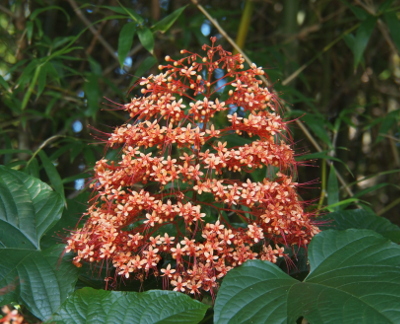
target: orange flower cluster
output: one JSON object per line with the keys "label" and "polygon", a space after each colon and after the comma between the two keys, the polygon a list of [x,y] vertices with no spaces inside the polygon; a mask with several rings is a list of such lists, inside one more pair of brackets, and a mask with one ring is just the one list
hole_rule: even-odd
{"label": "orange flower cluster", "polygon": [[17,309],[12,309],[8,306],[7,305],[2,307],[2,311],[4,315],[0,320],[0,323],[9,324],[22,324],[27,323],[24,319],[24,317],[20,314],[19,314]]}
{"label": "orange flower cluster", "polygon": [[[143,279],[150,275],[162,276],[166,288],[172,285],[174,290],[194,294],[215,290],[219,280],[231,269],[250,259],[259,259],[274,262],[285,254],[283,246],[305,246],[319,230],[311,221],[296,193],[296,184],[289,175],[295,165],[293,150],[285,141],[286,125],[277,112],[278,103],[275,95],[262,86],[258,77],[265,72],[253,64],[249,69],[244,69],[244,58],[239,54],[233,55],[215,44],[212,38],[212,46],[203,45],[204,56],[183,50],[184,57],[178,60],[166,57],[167,65],[159,66],[161,74],[139,80],[142,96],[134,98],[122,108],[130,114],[130,122],[115,129],[107,141],[111,147],[119,147],[122,152],[119,161],[99,160],[95,167],[95,180],[92,186],[97,193],[88,210],[86,223],[69,238],[66,250],[76,252],[73,263],[79,267],[82,261],[93,262],[109,262],[114,266],[118,275]],[[253,172],[261,173],[260,168],[265,176],[262,181],[254,181]]]}

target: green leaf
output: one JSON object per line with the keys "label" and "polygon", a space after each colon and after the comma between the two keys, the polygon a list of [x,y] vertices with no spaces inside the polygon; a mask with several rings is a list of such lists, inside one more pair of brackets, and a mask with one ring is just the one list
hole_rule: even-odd
{"label": "green leaf", "polygon": [[385,2],[380,5],[378,9],[378,13],[380,13],[384,12],[390,7],[393,2],[393,0],[386,0]]}
{"label": "green leaf", "polygon": [[138,80],[137,79],[142,77],[145,73],[147,71],[154,66],[157,62],[156,58],[152,56],[149,56],[142,62],[137,70],[136,69],[134,81]]}
{"label": "green leaf", "polygon": [[46,80],[48,71],[47,67],[48,63],[45,63],[41,68],[38,75],[38,87],[36,95],[36,99],[37,98],[40,96],[44,89],[46,85]]}
{"label": "green leaf", "polygon": [[373,186],[367,188],[363,190],[359,191],[356,193],[355,193],[353,197],[356,198],[361,197],[366,194],[384,187],[386,186],[390,186],[393,184],[387,183],[380,183]]}
{"label": "green leaf", "polygon": [[68,324],[91,323],[95,324],[108,323],[127,323],[131,324],[140,323],[168,323],[175,324],[180,323],[184,324],[197,323],[203,318],[208,306],[190,298],[190,297],[181,293],[170,291],[162,291],[154,290],[140,293],[134,292],[127,292],[96,290],[92,288],[84,288],[77,291],[63,304],[61,308],[51,319],[50,323],[59,323]]}
{"label": "green leaf", "polygon": [[388,12],[383,13],[384,22],[385,21],[390,32],[391,37],[398,50],[399,52],[400,50],[400,32],[399,34],[400,26],[400,22],[397,16],[396,12],[392,11]]}
{"label": "green leaf", "polygon": [[302,117],[302,119],[307,126],[313,131],[316,136],[320,139],[330,148],[332,148],[330,137],[327,131],[324,126],[325,122],[323,118],[320,116],[314,114],[310,114],[308,113]]}
{"label": "green leaf", "polygon": [[135,34],[136,28],[136,23],[132,22],[124,25],[119,35],[118,46],[118,57],[121,68],[123,67],[124,63],[125,60],[132,46],[133,40]]}
{"label": "green leaf", "polygon": [[0,304],[2,305],[14,302],[26,306],[31,313],[42,320],[48,319],[60,306],[74,290],[75,284],[78,278],[78,269],[71,262],[70,257],[61,259],[64,246],[60,245],[54,245],[50,248],[43,251],[8,248],[0,249],[0,257],[2,261],[0,268],[0,286],[3,287],[7,286],[12,288],[4,295],[0,296]]}
{"label": "green leaf", "polygon": [[10,154],[25,153],[31,155],[32,155],[32,151],[23,149],[0,149],[0,153],[1,155],[4,154]]}
{"label": "green leaf", "polygon": [[34,22],[29,20],[29,21],[26,22],[26,27],[28,43],[30,44],[31,43],[34,29]]}
{"label": "green leaf", "polygon": [[341,0],[353,13],[359,20],[364,20],[368,17],[368,13],[363,9],[359,7],[357,7],[351,4],[347,1],[343,0]]}
{"label": "green leaf", "polygon": [[[359,199],[355,198],[347,198],[349,199],[342,200],[332,204],[330,204],[327,206],[323,208],[320,209],[322,210],[326,210],[333,211],[341,209],[345,209],[350,203],[354,203],[359,202]],[[338,207],[342,206],[341,207],[341,208]]]}
{"label": "green leaf", "polygon": [[6,89],[7,90],[9,89],[9,85],[8,84],[2,76],[0,74],[0,85]]}
{"label": "green leaf", "polygon": [[48,319],[60,306],[74,290],[74,287],[78,277],[78,269],[70,262],[71,256],[61,258],[64,246],[60,245],[54,245],[50,248],[42,251],[16,248],[4,248],[0,249],[0,257],[2,261],[0,267],[0,287],[8,286],[13,288],[7,294],[0,296],[0,304],[2,305],[14,302],[26,306],[31,313],[42,320]]}
{"label": "green leaf", "polygon": [[[67,204],[68,208],[64,208],[61,219],[48,231],[46,233],[41,240],[41,248],[48,248],[55,245],[55,244],[59,243],[60,237],[68,237],[70,234],[76,227],[82,219],[82,215],[87,211],[87,203],[90,198],[90,192],[84,191],[77,196],[72,199],[67,199]],[[104,283],[103,278],[99,278],[97,274],[93,274],[93,272],[89,272],[91,273]]]}
{"label": "green leaf", "polygon": [[13,302],[26,306],[30,312],[41,320],[45,320],[58,309],[61,304],[73,290],[77,280],[78,270],[70,261],[70,256],[62,259],[63,245],[52,245],[50,249],[41,250],[40,242],[43,235],[60,219],[63,206],[60,196],[56,193],[46,184],[37,179],[20,172],[0,166],[0,287],[8,287],[7,291],[0,296],[0,306]]}
{"label": "green leaf", "polygon": [[41,13],[50,10],[58,10],[62,11],[65,15],[67,19],[68,23],[70,20],[70,18],[68,14],[62,7],[58,6],[47,6],[43,8],[39,8],[35,10],[30,14],[29,19],[31,20],[35,20],[35,18]]}
{"label": "green leaf", "polygon": [[357,30],[355,38],[353,47],[354,61],[354,68],[358,68],[357,67],[360,62],[362,57],[371,35],[377,21],[377,17],[373,16],[369,16],[369,17],[365,19]]}
{"label": "green leaf", "polygon": [[101,96],[98,80],[98,76],[94,74],[90,74],[86,77],[88,81],[84,83],[84,90],[87,100],[87,105],[88,107],[85,113],[86,116],[94,118],[99,108],[99,103]]}
{"label": "green leaf", "polygon": [[[23,111],[26,107],[29,101],[30,97],[33,92],[34,87],[36,84],[38,77],[39,77],[42,66],[42,64],[38,64],[36,67],[35,71],[31,80],[30,81],[29,86],[25,94],[21,104],[21,108]],[[40,61],[35,61],[35,63],[38,63]],[[22,80],[22,75],[21,78]]]}
{"label": "green leaf", "polygon": [[90,56],[89,55],[88,60],[92,73],[96,75],[101,76],[102,74],[102,69],[101,65],[92,57]]}
{"label": "green leaf", "polygon": [[382,135],[388,134],[390,129],[395,125],[397,125],[397,123],[400,119],[400,110],[394,110],[389,113],[383,118],[382,123],[379,130],[379,134],[376,139],[375,144],[380,142],[384,137]]}
{"label": "green leaf", "polygon": [[34,158],[30,160],[29,164],[26,164],[26,166],[23,170],[25,173],[35,178],[40,178],[40,169],[38,160],[35,158]]}
{"label": "green leaf", "polygon": [[63,207],[63,203],[61,197],[56,193],[46,184],[37,179],[20,172],[0,166],[0,246],[27,249],[40,249],[40,238],[61,218],[61,214]]}
{"label": "green leaf", "polygon": [[45,171],[48,177],[51,184],[57,193],[61,196],[63,200],[65,200],[64,187],[60,176],[56,168],[52,162],[48,157],[46,153],[42,150],[40,150],[38,154],[42,162]]}
{"label": "green leaf", "polygon": [[338,158],[329,155],[330,150],[325,150],[323,151],[314,153],[306,154],[298,156],[295,157],[296,161],[304,161],[318,159],[323,159],[330,160],[342,163],[343,164],[344,162]]}
{"label": "green leaf", "polygon": [[105,8],[121,14],[128,15],[128,17],[132,19],[134,21],[139,24],[143,23],[144,19],[134,11],[131,9],[121,6],[122,7],[110,6],[95,6],[98,7]]}
{"label": "green leaf", "polygon": [[161,33],[165,33],[174,23],[183,12],[186,8],[189,5],[186,5],[176,10],[169,15],[165,17],[161,20],[156,23],[151,27],[153,31],[160,31]]}
{"label": "green leaf", "polygon": [[385,218],[377,216],[374,212],[362,209],[352,209],[354,210],[338,211],[317,218],[327,224],[320,228],[323,229],[329,229],[344,230],[352,228],[355,229],[367,229],[372,230],[397,243],[400,243],[400,227],[392,223]]}
{"label": "green leaf", "polygon": [[[335,169],[333,165],[331,165],[327,184],[327,199],[328,205],[338,204],[339,200],[339,187]],[[339,208],[337,207],[332,209],[336,210]]]}
{"label": "green leaf", "polygon": [[139,39],[144,48],[150,52],[152,54],[153,54],[154,46],[154,39],[153,34],[150,29],[146,27],[142,27],[137,30]]}
{"label": "green leaf", "polygon": [[397,306],[400,302],[400,246],[372,231],[351,229],[344,231],[328,230],[315,236],[309,246],[309,260],[311,271],[303,283],[290,277],[274,264],[258,260],[251,260],[227,274],[218,293],[214,309],[215,313],[214,322],[219,324],[226,323],[295,323],[302,315],[309,323],[359,323],[361,319],[367,319],[371,323],[400,323],[400,310]]}

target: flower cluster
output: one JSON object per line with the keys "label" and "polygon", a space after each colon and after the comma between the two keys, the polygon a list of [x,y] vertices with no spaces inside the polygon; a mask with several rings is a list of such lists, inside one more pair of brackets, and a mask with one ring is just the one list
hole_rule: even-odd
{"label": "flower cluster", "polygon": [[21,324],[26,323],[23,316],[20,314],[19,314],[17,309],[12,309],[8,306],[7,305],[2,307],[2,311],[4,315],[0,320],[0,323],[9,324]]}
{"label": "flower cluster", "polygon": [[73,263],[79,267],[84,262],[107,262],[113,265],[116,275],[143,280],[150,275],[162,276],[165,289],[172,286],[174,290],[197,295],[203,291],[214,291],[220,279],[231,269],[250,259],[259,259],[274,262],[286,255],[284,247],[305,246],[319,230],[312,222],[296,192],[296,185],[290,175],[295,167],[294,154],[286,139],[286,124],[278,113],[278,99],[258,79],[265,72],[254,65],[245,70],[243,56],[223,50],[212,38],[212,46],[203,45],[204,56],[182,50],[183,58],[176,60],[166,56],[167,65],[158,66],[162,73],[140,79],[141,95],[121,107],[130,114],[130,121],[114,130],[107,140],[108,146],[121,149],[119,161],[99,160],[95,167],[95,180],[91,185],[96,193],[87,212],[88,219],[82,228],[77,229],[68,240],[66,251],[75,251]]}

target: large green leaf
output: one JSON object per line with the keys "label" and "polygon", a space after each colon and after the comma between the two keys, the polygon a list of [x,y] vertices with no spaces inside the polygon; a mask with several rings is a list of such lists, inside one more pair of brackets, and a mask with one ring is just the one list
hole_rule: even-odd
{"label": "large green leaf", "polygon": [[303,283],[293,279],[272,263],[256,260],[249,261],[228,273],[217,296],[215,307],[215,323],[295,323],[302,315],[309,323],[400,323],[400,248],[400,247],[373,231],[351,229],[344,231],[328,230],[317,235],[312,241],[309,247],[309,260],[311,271]]}
{"label": "large green leaf", "polygon": [[400,227],[392,223],[385,218],[377,216],[374,212],[361,209],[353,209],[351,210],[339,211],[328,214],[317,219],[327,223],[320,229],[329,229],[344,230],[352,228],[357,229],[367,229],[372,230],[397,243],[400,243]]}
{"label": "large green leaf", "polygon": [[7,287],[6,293],[0,296],[0,305],[15,302],[26,306],[30,312],[41,320],[45,320],[59,308],[61,304],[73,290],[78,277],[77,268],[62,257],[64,246],[60,245],[54,245],[47,249],[41,250],[40,239],[60,219],[63,207],[63,202],[60,196],[52,190],[49,186],[38,179],[17,171],[0,166],[0,279],[0,288]]}
{"label": "large green leaf", "polygon": [[11,287],[7,294],[0,296],[0,304],[2,305],[15,302],[26,306],[32,314],[42,320],[48,319],[54,312],[58,310],[62,302],[67,299],[68,295],[73,292],[78,276],[78,269],[70,262],[71,256],[61,259],[64,246],[60,245],[55,245],[52,247],[42,251],[34,250],[11,248],[0,249],[0,287]]}
{"label": "large green leaf", "polygon": [[37,179],[20,172],[0,166],[0,246],[9,248],[40,249],[40,239],[48,229],[52,227],[61,217],[63,206],[62,198],[56,193],[46,184]]}
{"label": "large green leaf", "polygon": [[72,324],[87,323],[99,324],[104,323],[130,323],[128,324],[145,323],[151,324],[160,323],[169,323],[173,324],[180,323],[184,324],[197,323],[203,318],[208,306],[192,299],[188,296],[178,292],[153,290],[141,293],[98,290],[91,288],[84,288],[77,291],[64,303],[59,311],[53,316],[49,322],[54,323]]}

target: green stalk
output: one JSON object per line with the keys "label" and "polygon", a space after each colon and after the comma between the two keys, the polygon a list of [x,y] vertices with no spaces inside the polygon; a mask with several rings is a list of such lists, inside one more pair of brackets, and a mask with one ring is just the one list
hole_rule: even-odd
{"label": "green stalk", "polygon": [[35,74],[34,75],[27,91],[23,99],[21,106],[21,110],[24,110],[26,107],[31,96],[40,73],[41,67],[43,65],[39,64],[36,68],[35,70]]}
{"label": "green stalk", "polygon": [[321,191],[319,200],[317,208],[317,217],[319,213],[319,212],[322,208],[324,200],[325,200],[326,192],[326,181],[327,175],[326,177],[327,171],[326,164],[327,166],[327,164],[325,159],[321,159],[322,166],[321,173]]}
{"label": "green stalk", "polygon": [[[244,47],[247,36],[250,24],[253,11],[254,7],[254,2],[251,0],[246,0],[245,3],[244,11],[243,11],[239,26],[237,37],[235,42],[242,50]],[[235,48],[234,53],[235,54],[239,53],[238,52]]]}

